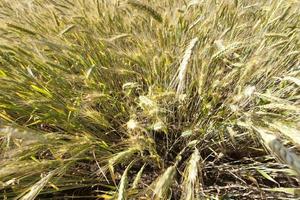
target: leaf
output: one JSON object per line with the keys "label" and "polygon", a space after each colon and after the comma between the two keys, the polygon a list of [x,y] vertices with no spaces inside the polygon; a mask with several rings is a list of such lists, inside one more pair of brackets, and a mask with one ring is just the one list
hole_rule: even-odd
{"label": "leaf", "polygon": [[270,181],[274,182],[275,183],[279,186],[280,184],[269,175],[264,171],[259,169],[256,169],[262,176]]}
{"label": "leaf", "polygon": [[75,28],[75,25],[73,24],[68,26],[63,30],[58,34],[61,36]]}
{"label": "leaf", "polygon": [[6,77],[7,76],[5,72],[4,71],[0,69],[0,79],[2,77]]}
{"label": "leaf", "polygon": [[46,96],[50,98],[52,98],[52,94],[48,91],[47,90],[34,85],[31,85],[31,88],[36,91],[40,93],[45,95]]}

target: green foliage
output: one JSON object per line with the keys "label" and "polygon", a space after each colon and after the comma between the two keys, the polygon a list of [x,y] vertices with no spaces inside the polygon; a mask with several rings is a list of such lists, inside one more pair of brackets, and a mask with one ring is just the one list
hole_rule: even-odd
{"label": "green foliage", "polygon": [[272,195],[276,198],[291,198],[299,194],[295,172],[300,173],[300,158],[296,155],[300,131],[300,2],[295,0],[238,1],[234,0],[192,1],[168,0],[155,1],[85,0],[0,0],[0,198],[40,199],[69,197],[111,199],[228,199],[237,194],[240,200],[246,192],[253,195],[246,198],[260,198]]}

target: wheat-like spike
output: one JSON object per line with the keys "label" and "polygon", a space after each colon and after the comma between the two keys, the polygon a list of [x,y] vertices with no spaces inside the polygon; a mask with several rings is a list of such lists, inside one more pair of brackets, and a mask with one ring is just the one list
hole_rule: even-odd
{"label": "wheat-like spike", "polygon": [[233,43],[225,47],[213,55],[212,54],[212,59],[216,59],[219,58],[224,55],[232,52],[236,50],[244,47],[245,45],[245,43],[243,42],[236,42],[234,43]]}
{"label": "wheat-like spike", "polygon": [[204,17],[202,15],[199,17],[193,22],[191,24],[188,28],[188,32],[189,31],[193,28],[200,22],[202,21]]}
{"label": "wheat-like spike", "polygon": [[291,104],[275,103],[269,103],[264,105],[258,106],[260,108],[269,109],[284,110],[292,112],[298,112],[299,114],[300,110],[299,106],[291,105]]}
{"label": "wheat-like spike", "polygon": [[284,80],[292,82],[298,86],[300,86],[300,79],[295,77],[287,76],[286,76],[282,79]]}
{"label": "wheat-like spike", "polygon": [[[154,181],[150,188],[152,188],[153,192],[152,199],[158,200],[163,199],[167,199],[168,192],[175,176],[176,174],[176,169],[179,165],[179,164],[182,159],[182,157],[183,153],[187,151],[187,149],[194,148],[198,144],[198,140],[194,140],[190,142],[177,154],[176,159],[176,161],[173,166],[168,167],[163,174]],[[197,161],[198,160],[197,156],[198,156],[197,150],[193,157],[194,161]]]}
{"label": "wheat-like spike", "polygon": [[124,151],[120,152],[116,154],[108,160],[108,167],[110,171],[111,175],[114,181],[114,165],[119,163],[127,159],[128,159],[133,156],[133,154],[139,151],[139,148],[131,147],[133,148],[130,148]]}
{"label": "wheat-like spike", "polygon": [[171,166],[167,168],[163,175],[158,178],[155,182],[153,191],[152,199],[158,200],[163,199],[167,199],[168,192],[175,176],[176,172],[176,168],[175,166]]}
{"label": "wheat-like spike", "polygon": [[290,149],[286,148],[279,139],[275,136],[266,132],[264,129],[260,128],[254,128],[260,135],[266,147],[267,146],[270,150],[270,151],[280,157],[280,159],[290,166],[293,169],[300,175],[300,157],[296,154]]}
{"label": "wheat-like spike", "polygon": [[273,140],[272,140],[269,144],[272,150],[275,150],[273,151],[277,153],[276,154],[280,156],[280,158],[284,161],[293,169],[300,175],[300,157],[291,150],[287,148],[277,139]]}
{"label": "wheat-like spike", "polygon": [[128,4],[132,5],[132,6],[144,11],[151,15],[153,18],[159,22],[162,22],[162,18],[160,14],[158,12],[148,5],[142,3],[136,0],[129,0],[128,3]]}
{"label": "wheat-like spike", "polygon": [[14,29],[18,31],[26,33],[32,35],[36,35],[38,34],[33,31],[23,27],[13,24],[11,24],[7,23],[7,27]]}
{"label": "wheat-like spike", "polygon": [[132,185],[132,188],[135,189],[137,188],[142,176],[144,169],[146,166],[146,164],[144,164],[139,171],[136,176]]}
{"label": "wheat-like spike", "polygon": [[199,193],[199,188],[196,187],[200,185],[196,185],[199,181],[198,172],[199,174],[198,168],[199,170],[199,162],[201,158],[200,155],[199,151],[196,147],[195,149],[189,160],[184,172],[184,179],[182,185],[183,185],[183,189],[181,197],[181,200],[192,200],[196,199],[196,194]]}
{"label": "wheat-like spike", "polygon": [[59,35],[62,36],[68,32],[72,30],[76,27],[74,24],[68,26],[60,32]]}
{"label": "wheat-like spike", "polygon": [[127,191],[128,181],[128,172],[132,166],[134,162],[133,160],[127,167],[124,172],[121,178],[118,191],[118,196],[117,200],[126,200],[127,198],[126,189]]}
{"label": "wheat-like spike", "polygon": [[45,186],[48,182],[57,172],[57,170],[52,170],[54,171],[51,171],[48,175],[44,177],[39,181],[32,186],[29,190],[28,193],[27,193],[19,200],[34,200],[40,192]]}
{"label": "wheat-like spike", "polygon": [[281,134],[282,134],[290,140],[288,141],[290,141],[296,145],[300,145],[300,130],[297,129],[293,127],[285,125],[285,124],[278,122],[274,122],[270,123],[267,123],[270,127],[274,128],[281,132]]}
{"label": "wheat-like spike", "polygon": [[189,8],[201,3],[201,1],[199,0],[191,0],[188,4],[186,10],[190,9]]}
{"label": "wheat-like spike", "polygon": [[198,41],[198,37],[194,37],[190,42],[186,50],[185,51],[182,61],[180,64],[178,74],[178,79],[177,94],[182,94],[182,93],[185,88],[185,81],[187,69],[187,67],[195,46]]}

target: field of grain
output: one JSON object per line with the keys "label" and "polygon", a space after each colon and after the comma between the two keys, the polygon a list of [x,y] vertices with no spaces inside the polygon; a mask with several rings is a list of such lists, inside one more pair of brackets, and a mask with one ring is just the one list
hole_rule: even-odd
{"label": "field of grain", "polygon": [[173,200],[290,199],[300,198],[300,1],[292,0],[0,0],[0,199],[62,199]]}

